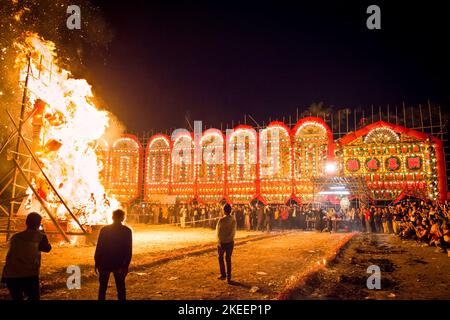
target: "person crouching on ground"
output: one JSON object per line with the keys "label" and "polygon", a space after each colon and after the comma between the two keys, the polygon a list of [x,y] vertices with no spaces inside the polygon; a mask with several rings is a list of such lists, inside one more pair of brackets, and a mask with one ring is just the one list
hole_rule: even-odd
{"label": "person crouching on ground", "polygon": [[[220,280],[224,280],[227,279],[228,283],[231,283],[231,273],[232,267],[231,258],[234,246],[234,241],[236,230],[236,220],[231,215],[232,207],[228,204],[226,204],[223,209],[225,216],[221,218],[218,222],[216,227],[216,231],[218,242],[218,255],[220,271],[221,275],[219,277]],[[224,256],[225,255],[226,265],[226,269],[225,271]]]}
{"label": "person crouching on ground", "polygon": [[95,253],[95,270],[99,275],[99,281],[100,283],[98,297],[99,300],[105,300],[109,278],[111,273],[113,273],[116,285],[118,298],[120,300],[126,300],[126,294],[125,279],[127,275],[132,256],[132,230],[122,224],[125,218],[125,212],[119,209],[114,211],[112,216],[113,224],[106,226],[101,229],[98,240]]}
{"label": "person crouching on ground", "polygon": [[8,289],[13,300],[24,300],[24,295],[30,300],[40,300],[39,274],[41,262],[41,252],[50,252],[51,246],[44,232],[39,230],[41,224],[42,218],[37,212],[31,212],[26,219],[26,230],[12,236],[8,253],[7,254],[2,276],[2,283],[6,283]]}

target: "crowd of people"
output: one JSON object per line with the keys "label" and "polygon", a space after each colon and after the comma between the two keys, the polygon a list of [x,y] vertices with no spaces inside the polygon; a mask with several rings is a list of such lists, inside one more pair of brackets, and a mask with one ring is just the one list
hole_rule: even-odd
{"label": "crowd of people", "polygon": [[[235,218],[238,230],[270,231],[274,229],[282,230],[293,229],[328,231],[357,231],[371,233],[393,233],[404,239],[413,239],[434,246],[438,246],[443,252],[447,252],[450,242],[449,226],[450,222],[450,209],[448,204],[419,201],[404,201],[397,204],[391,204],[383,206],[370,205],[357,208],[343,208],[331,206],[325,207],[314,207],[310,205],[299,205],[295,203],[287,205],[267,205],[259,203],[244,205],[232,205],[232,214]],[[205,227],[214,229],[218,220],[222,215],[222,203],[206,204],[144,205],[138,205],[132,208],[129,214],[129,222],[152,224],[169,224],[178,225],[183,228],[194,227]]]}
{"label": "crowd of people", "polygon": [[438,247],[443,252],[447,252],[450,247],[450,209],[448,203],[435,203],[423,201],[406,201],[401,203],[384,207],[379,207],[361,208],[359,216],[361,221],[360,225],[362,231],[369,232],[376,232],[393,233],[404,239],[412,239],[429,245]]}
{"label": "crowd of people", "polygon": [[[301,229],[305,230],[310,229],[314,229],[322,231],[325,229],[330,231],[339,227],[343,227],[347,230],[353,229],[353,223],[355,219],[356,209],[336,209],[331,207],[327,209],[314,208],[309,205],[300,205],[296,204],[284,205],[267,205],[260,203],[255,204],[241,205],[232,205],[232,214],[236,221],[238,230],[248,230],[269,231],[273,229]],[[128,222],[151,224],[168,224],[179,225],[184,228],[189,227],[206,227],[215,228],[217,220],[222,216],[222,210],[223,204],[218,203],[216,204],[207,204],[191,205],[187,204],[165,205],[154,204],[148,205],[136,205],[129,210],[128,217]],[[332,223],[340,221],[340,224]]]}

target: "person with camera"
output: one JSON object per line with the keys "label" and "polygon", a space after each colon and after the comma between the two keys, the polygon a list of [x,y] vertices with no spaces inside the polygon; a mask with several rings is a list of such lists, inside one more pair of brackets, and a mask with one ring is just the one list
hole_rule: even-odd
{"label": "person with camera", "polygon": [[10,240],[9,250],[6,257],[6,262],[3,270],[1,282],[6,284],[12,299],[15,300],[22,300],[26,297],[29,300],[40,300],[40,287],[39,278],[41,262],[41,252],[50,252],[52,248],[45,233],[41,224],[42,218],[37,212],[31,212],[26,219],[26,230],[13,235]]}

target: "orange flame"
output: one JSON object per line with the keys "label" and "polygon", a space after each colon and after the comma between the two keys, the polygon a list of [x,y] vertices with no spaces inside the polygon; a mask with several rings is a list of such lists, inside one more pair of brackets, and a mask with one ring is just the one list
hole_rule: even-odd
{"label": "orange flame", "polygon": [[[24,40],[15,44],[18,49],[16,63],[20,70],[20,80],[24,81],[26,77],[29,57],[31,73],[28,80],[29,100],[31,106],[37,106],[41,100],[45,103],[40,112],[40,124],[36,154],[42,163],[43,168],[49,179],[74,213],[78,213],[81,222],[88,225],[108,223],[111,221],[111,212],[120,205],[114,198],[108,198],[107,202],[102,198],[106,192],[99,175],[102,168],[95,151],[96,142],[104,135],[109,123],[108,112],[99,110],[93,102],[93,95],[91,87],[86,80],[72,78],[70,72],[58,66],[56,48],[53,42],[45,40],[36,34],[30,32],[25,34]],[[59,218],[63,219],[67,217],[67,212],[64,207],[49,190],[45,185],[44,177],[38,175],[34,181],[50,207],[54,208]]]}

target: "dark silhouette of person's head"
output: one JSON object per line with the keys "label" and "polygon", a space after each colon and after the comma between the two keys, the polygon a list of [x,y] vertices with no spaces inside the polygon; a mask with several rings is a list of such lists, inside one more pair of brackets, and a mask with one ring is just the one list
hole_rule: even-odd
{"label": "dark silhouette of person's head", "polygon": [[229,216],[231,213],[232,209],[231,205],[227,203],[227,204],[224,205],[223,210],[225,215]]}
{"label": "dark silhouette of person's head", "polygon": [[114,211],[113,210],[112,218],[114,223],[122,223],[125,219],[125,212],[123,210],[119,209],[118,209]]}
{"label": "dark silhouette of person's head", "polygon": [[27,229],[36,230],[38,229],[41,224],[42,220],[42,216],[35,212],[32,212],[27,215],[26,222]]}

